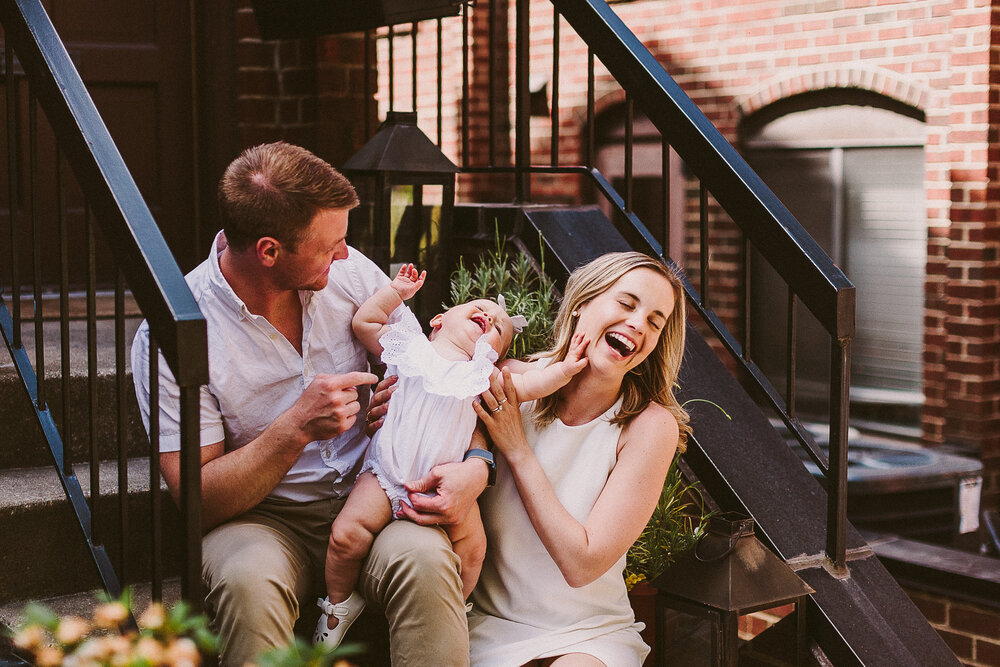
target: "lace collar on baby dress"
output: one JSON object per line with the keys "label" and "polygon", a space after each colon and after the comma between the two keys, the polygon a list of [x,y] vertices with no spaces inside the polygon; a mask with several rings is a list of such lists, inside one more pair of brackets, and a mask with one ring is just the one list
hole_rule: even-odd
{"label": "lace collar on baby dress", "polygon": [[398,373],[402,376],[421,378],[424,390],[429,393],[456,398],[472,397],[481,393],[489,387],[489,379],[494,369],[498,354],[489,344],[487,335],[482,335],[477,341],[472,359],[463,361],[448,360],[440,356],[420,329],[403,322],[392,325],[379,341],[383,348],[382,362],[396,366]]}

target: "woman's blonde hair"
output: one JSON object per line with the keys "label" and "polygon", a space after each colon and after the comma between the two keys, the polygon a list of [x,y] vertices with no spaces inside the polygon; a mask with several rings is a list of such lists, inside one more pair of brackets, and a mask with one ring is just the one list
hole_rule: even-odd
{"label": "woman's blonde hair", "polygon": [[[633,270],[643,268],[651,270],[662,276],[674,291],[675,303],[654,349],[641,364],[626,373],[620,392],[623,399],[621,408],[611,421],[615,424],[626,424],[653,402],[665,407],[677,420],[680,430],[678,451],[683,452],[689,432],[688,415],[673,394],[682,361],[685,344],[685,298],[682,283],[675,271],[659,260],[638,252],[618,252],[605,254],[574,270],[567,281],[564,296],[555,320],[553,333],[554,343],[552,349],[535,355],[539,358],[565,359],[577,322],[574,313],[587,303],[610,288],[618,279]],[[535,410],[535,420],[541,427],[550,423],[557,417],[558,392],[537,400]]]}

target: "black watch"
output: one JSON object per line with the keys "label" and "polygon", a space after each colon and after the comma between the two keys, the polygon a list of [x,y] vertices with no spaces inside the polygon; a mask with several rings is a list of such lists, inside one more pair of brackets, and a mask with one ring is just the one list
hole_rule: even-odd
{"label": "black watch", "polygon": [[496,481],[496,467],[494,458],[492,453],[483,449],[470,449],[465,454],[463,458],[463,462],[471,458],[479,458],[486,462],[488,469],[488,476],[487,487],[492,487]]}

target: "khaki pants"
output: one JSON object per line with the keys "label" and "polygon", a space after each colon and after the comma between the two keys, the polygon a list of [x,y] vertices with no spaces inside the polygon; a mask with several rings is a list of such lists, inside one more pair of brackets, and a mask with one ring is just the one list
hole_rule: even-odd
{"label": "khaki pants", "polygon": [[[323,571],[330,526],[343,504],[342,499],[297,503],[268,499],[246,514],[211,531],[203,539],[203,575],[206,594],[206,608],[221,639],[221,665],[240,667],[270,647],[287,644],[300,611],[299,601],[309,604],[324,590]],[[377,538],[362,570],[359,588],[371,607],[384,611],[388,622],[392,665],[468,665],[468,629],[461,592],[460,564],[443,529],[422,527],[404,520],[391,522]]]}

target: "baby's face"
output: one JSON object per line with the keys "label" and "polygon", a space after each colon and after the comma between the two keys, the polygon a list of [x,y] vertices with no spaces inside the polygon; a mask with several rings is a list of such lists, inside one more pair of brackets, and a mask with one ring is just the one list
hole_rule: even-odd
{"label": "baby's face", "polygon": [[478,339],[485,334],[490,345],[502,358],[509,348],[513,335],[513,325],[509,316],[496,302],[484,299],[479,299],[456,306],[440,315],[440,327],[437,335],[444,336],[472,356]]}

